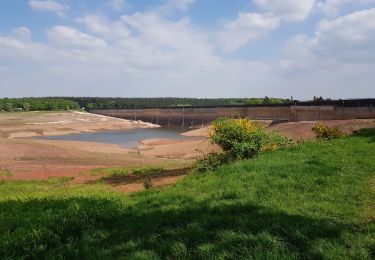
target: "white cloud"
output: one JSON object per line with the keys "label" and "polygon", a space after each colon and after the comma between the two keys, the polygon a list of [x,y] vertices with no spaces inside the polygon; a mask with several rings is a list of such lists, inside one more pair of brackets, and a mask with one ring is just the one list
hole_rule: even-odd
{"label": "white cloud", "polygon": [[354,61],[371,62],[375,62],[375,54],[374,50],[375,42],[375,8],[352,13],[346,16],[343,16],[333,20],[324,20],[319,23],[318,29],[316,35],[316,42],[315,51],[318,55],[334,57],[338,59]]}
{"label": "white cloud", "polygon": [[[30,30],[24,27],[14,29],[9,35],[0,35],[0,66],[10,72],[0,80],[1,95],[28,95],[137,96],[174,96],[217,97],[254,96],[311,97],[315,95],[349,97],[367,96],[374,92],[372,84],[375,80],[375,65],[370,58],[374,47],[373,27],[374,15],[372,9],[321,22],[317,28],[316,36],[311,37],[299,35],[287,46],[288,52],[280,58],[269,61],[255,62],[249,59],[240,61],[217,52],[218,46],[227,51],[235,50],[276,29],[285,18],[285,14],[277,13],[240,13],[234,21],[226,23],[221,31],[205,30],[195,25],[188,16],[179,18],[157,7],[143,12],[130,13],[112,21],[102,13],[89,13],[75,20],[78,26],[54,26],[46,31],[48,39],[44,42],[32,39]],[[183,10],[185,5],[176,4],[174,10]]]}
{"label": "white cloud", "polygon": [[157,11],[161,13],[172,13],[176,11],[186,11],[189,7],[192,4],[197,0],[167,0],[167,3],[157,8]]}
{"label": "white cloud", "polygon": [[55,26],[48,30],[47,33],[48,39],[53,43],[65,47],[65,46],[69,47],[84,48],[103,47],[106,46],[106,42],[103,40],[89,35],[81,32],[74,28],[62,26]]}
{"label": "white cloud", "polygon": [[42,11],[49,11],[56,12],[58,15],[63,16],[65,11],[69,10],[69,6],[62,4],[56,1],[50,0],[29,0],[29,2],[28,2],[32,9]]}
{"label": "white cloud", "polygon": [[[372,83],[375,79],[375,74],[371,71],[375,71],[375,56],[374,52],[375,40],[375,9],[368,9],[330,20],[324,20],[320,22],[317,28],[315,37],[310,38],[305,35],[297,35],[286,47],[286,58],[280,62],[279,69],[276,68],[273,74],[278,76],[291,86],[299,86],[313,95],[321,95],[333,97],[373,97],[375,93]],[[294,88],[297,93],[299,88]]]}
{"label": "white cloud", "polygon": [[219,33],[218,42],[221,47],[225,51],[233,51],[247,44],[252,40],[256,39],[265,35],[279,26],[280,22],[279,18],[271,14],[247,13],[240,13],[237,19],[226,24],[223,31]]}
{"label": "white cloud", "polygon": [[350,3],[361,4],[375,3],[375,0],[323,0],[325,1],[318,2],[316,6],[317,6],[317,9],[322,11],[325,15],[330,16],[335,16],[339,15],[340,8],[345,5]]}
{"label": "white cloud", "polygon": [[293,22],[297,22],[302,21],[306,19],[313,9],[316,0],[254,0],[255,5],[267,12],[271,12],[280,17],[286,21]]}

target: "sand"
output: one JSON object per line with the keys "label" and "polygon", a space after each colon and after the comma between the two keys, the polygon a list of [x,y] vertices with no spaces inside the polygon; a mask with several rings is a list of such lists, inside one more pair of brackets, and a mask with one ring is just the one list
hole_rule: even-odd
{"label": "sand", "polygon": [[30,138],[35,136],[68,134],[77,133],[140,128],[159,127],[148,123],[138,122],[79,112],[30,112],[26,113],[0,113],[0,170],[9,170],[12,176],[1,176],[2,179],[23,180],[39,180],[62,176],[75,177],[74,181],[80,183],[92,180],[92,176],[81,174],[93,169],[111,167],[133,167],[147,165],[182,164],[182,161],[141,155],[137,151],[126,149],[116,145],[98,143],[67,141],[37,140]]}
{"label": "sand", "polygon": [[38,112],[4,113],[0,113],[0,137],[9,138],[30,137],[47,135],[47,136],[71,134],[114,130],[118,130],[138,128],[151,128],[160,127],[160,126],[139,121],[131,121],[83,112],[73,111],[75,112]]}

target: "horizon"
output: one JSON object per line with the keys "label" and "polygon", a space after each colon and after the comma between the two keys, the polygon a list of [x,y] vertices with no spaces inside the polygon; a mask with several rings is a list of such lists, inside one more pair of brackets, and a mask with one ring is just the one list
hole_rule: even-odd
{"label": "horizon", "polygon": [[370,97],[348,98],[334,98],[318,96],[313,96],[312,98],[302,99],[296,99],[293,97],[286,98],[280,97],[270,97],[266,96],[262,97],[190,97],[182,96],[184,97],[170,96],[165,96],[145,97],[137,96],[133,97],[107,96],[29,96],[17,97],[3,96],[5,97],[0,97],[0,99],[38,99],[49,98],[53,99],[56,98],[60,99],[79,98],[89,98],[112,99],[211,99],[215,100],[220,99],[243,99],[241,100],[250,99],[263,99],[267,98],[274,99],[281,99],[286,101],[290,100],[294,101],[303,102],[315,101],[315,99],[324,99],[321,101],[332,101],[361,100],[371,100],[375,99],[375,97]]}
{"label": "horizon", "polygon": [[23,0],[0,2],[0,97],[92,97],[145,98],[170,97],[210,99],[223,98],[261,98],[265,96],[301,100],[310,100],[315,96],[336,99],[363,99],[375,97],[375,90],[372,83],[375,79],[375,0],[304,0],[239,0],[235,2],[207,0],[159,0],[151,2],[142,0],[75,1],[71,0]]}

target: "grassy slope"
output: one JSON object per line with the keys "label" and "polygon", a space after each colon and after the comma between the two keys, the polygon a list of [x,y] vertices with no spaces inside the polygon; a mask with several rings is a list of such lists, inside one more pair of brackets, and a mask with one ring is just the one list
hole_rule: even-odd
{"label": "grassy slope", "polygon": [[264,154],[252,160],[240,162],[220,168],[217,172],[190,176],[175,186],[161,191],[150,191],[129,195],[113,193],[99,186],[64,188],[64,183],[53,182],[48,183],[32,182],[4,183],[0,185],[0,258],[20,256],[34,258],[71,257],[102,258],[121,257],[139,259],[168,258],[172,259],[187,258],[242,258],[247,257],[279,259],[284,258],[348,258],[369,259],[375,257],[375,194],[374,190],[375,168],[375,130],[369,130],[360,136],[341,139],[330,142],[310,143],[268,154]]}

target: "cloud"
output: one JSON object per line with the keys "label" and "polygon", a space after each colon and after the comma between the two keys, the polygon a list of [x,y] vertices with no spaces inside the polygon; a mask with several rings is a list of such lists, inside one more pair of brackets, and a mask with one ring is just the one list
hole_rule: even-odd
{"label": "cloud", "polygon": [[169,0],[168,5],[171,7],[173,7],[179,10],[186,11],[189,6],[195,2],[195,0]]}
{"label": "cloud", "polygon": [[12,30],[13,34],[14,37],[20,39],[24,40],[26,41],[31,39],[31,31],[26,27],[19,27]]}
{"label": "cloud", "polygon": [[255,12],[257,13],[245,12],[240,13],[236,19],[225,24],[222,31],[218,34],[217,41],[221,48],[226,52],[234,51],[246,45],[250,42],[261,37],[263,37],[275,29],[279,27],[282,21],[291,22],[300,22],[306,19],[313,9],[314,8],[315,0],[281,0],[254,0],[254,4],[265,13]]}
{"label": "cloud", "polygon": [[119,11],[123,9],[125,5],[125,0],[110,0],[110,5],[113,9],[118,10],[119,10]]}
{"label": "cloud", "polygon": [[254,0],[255,5],[263,10],[267,12],[271,12],[278,16],[284,20],[290,22],[299,22],[305,20],[309,15],[314,8],[315,0]]}
{"label": "cloud", "polygon": [[69,10],[69,6],[62,4],[56,1],[50,0],[31,0],[28,2],[32,9],[42,11],[49,11],[56,12],[58,15],[63,16],[65,11]]}
{"label": "cloud", "polygon": [[[32,39],[32,32],[26,27],[15,28],[10,34],[0,34],[0,66],[10,72],[0,80],[1,95],[14,96],[68,95],[95,96],[183,96],[202,97],[271,96],[312,98],[312,96],[351,97],[370,96],[373,92],[372,84],[375,80],[375,66],[372,57],[374,46],[373,28],[374,14],[372,9],[356,12],[334,19],[325,19],[316,26],[316,35],[310,36],[301,34],[295,37],[288,45],[285,52],[271,60],[256,62],[248,58],[239,60],[218,50],[233,51],[275,30],[286,19],[285,13],[265,10],[265,13],[252,13],[242,12],[232,21],[225,23],[221,29],[214,30],[197,26],[186,13],[175,14],[161,10],[160,6],[143,12],[129,12],[119,18],[107,17],[101,9],[100,13],[88,13],[66,24],[52,26],[46,30],[46,40]],[[183,10],[192,1],[172,2],[175,11]],[[282,41],[274,44],[282,45]]]}
{"label": "cloud", "polygon": [[8,68],[4,66],[0,66],[0,79],[5,76],[9,73],[9,69]]}
{"label": "cloud", "polygon": [[317,93],[313,95],[323,95],[319,93],[325,93],[325,96],[338,97],[370,97],[375,94],[372,83],[375,79],[375,75],[370,71],[375,71],[375,54],[374,56],[375,37],[373,33],[375,30],[375,9],[367,9],[329,20],[324,20],[319,23],[314,37],[309,37],[305,35],[297,35],[286,47],[286,58],[279,63],[279,69],[275,68],[274,75],[277,75],[291,86],[296,86],[298,83],[304,89],[310,93]]}
{"label": "cloud", "polygon": [[74,28],[62,26],[55,26],[48,30],[47,33],[48,39],[53,43],[60,46],[72,48],[86,48],[105,47],[107,43],[103,40],[89,35],[81,32]]}
{"label": "cloud", "polygon": [[324,1],[318,2],[316,6],[318,10],[322,11],[325,15],[330,16],[335,16],[339,15],[340,8],[345,5],[350,3],[361,4],[375,3],[375,0],[326,0]]}
{"label": "cloud", "polygon": [[167,0],[166,4],[162,5],[163,6],[158,7],[156,11],[161,13],[168,14],[172,13],[176,11],[186,11],[189,7],[192,4],[197,0]]}
{"label": "cloud", "polygon": [[375,8],[361,11],[351,13],[351,14],[332,20],[324,20],[319,23],[316,35],[316,44],[314,47],[314,51],[317,55],[336,58],[342,60],[368,62],[375,62],[375,55],[374,51],[375,41]]}
{"label": "cloud", "polygon": [[265,35],[276,28],[280,25],[280,19],[272,14],[246,13],[240,13],[237,19],[228,23],[224,25],[224,30],[218,34],[218,42],[222,49],[228,52],[236,50],[241,47],[247,44],[252,40],[259,38]]}

